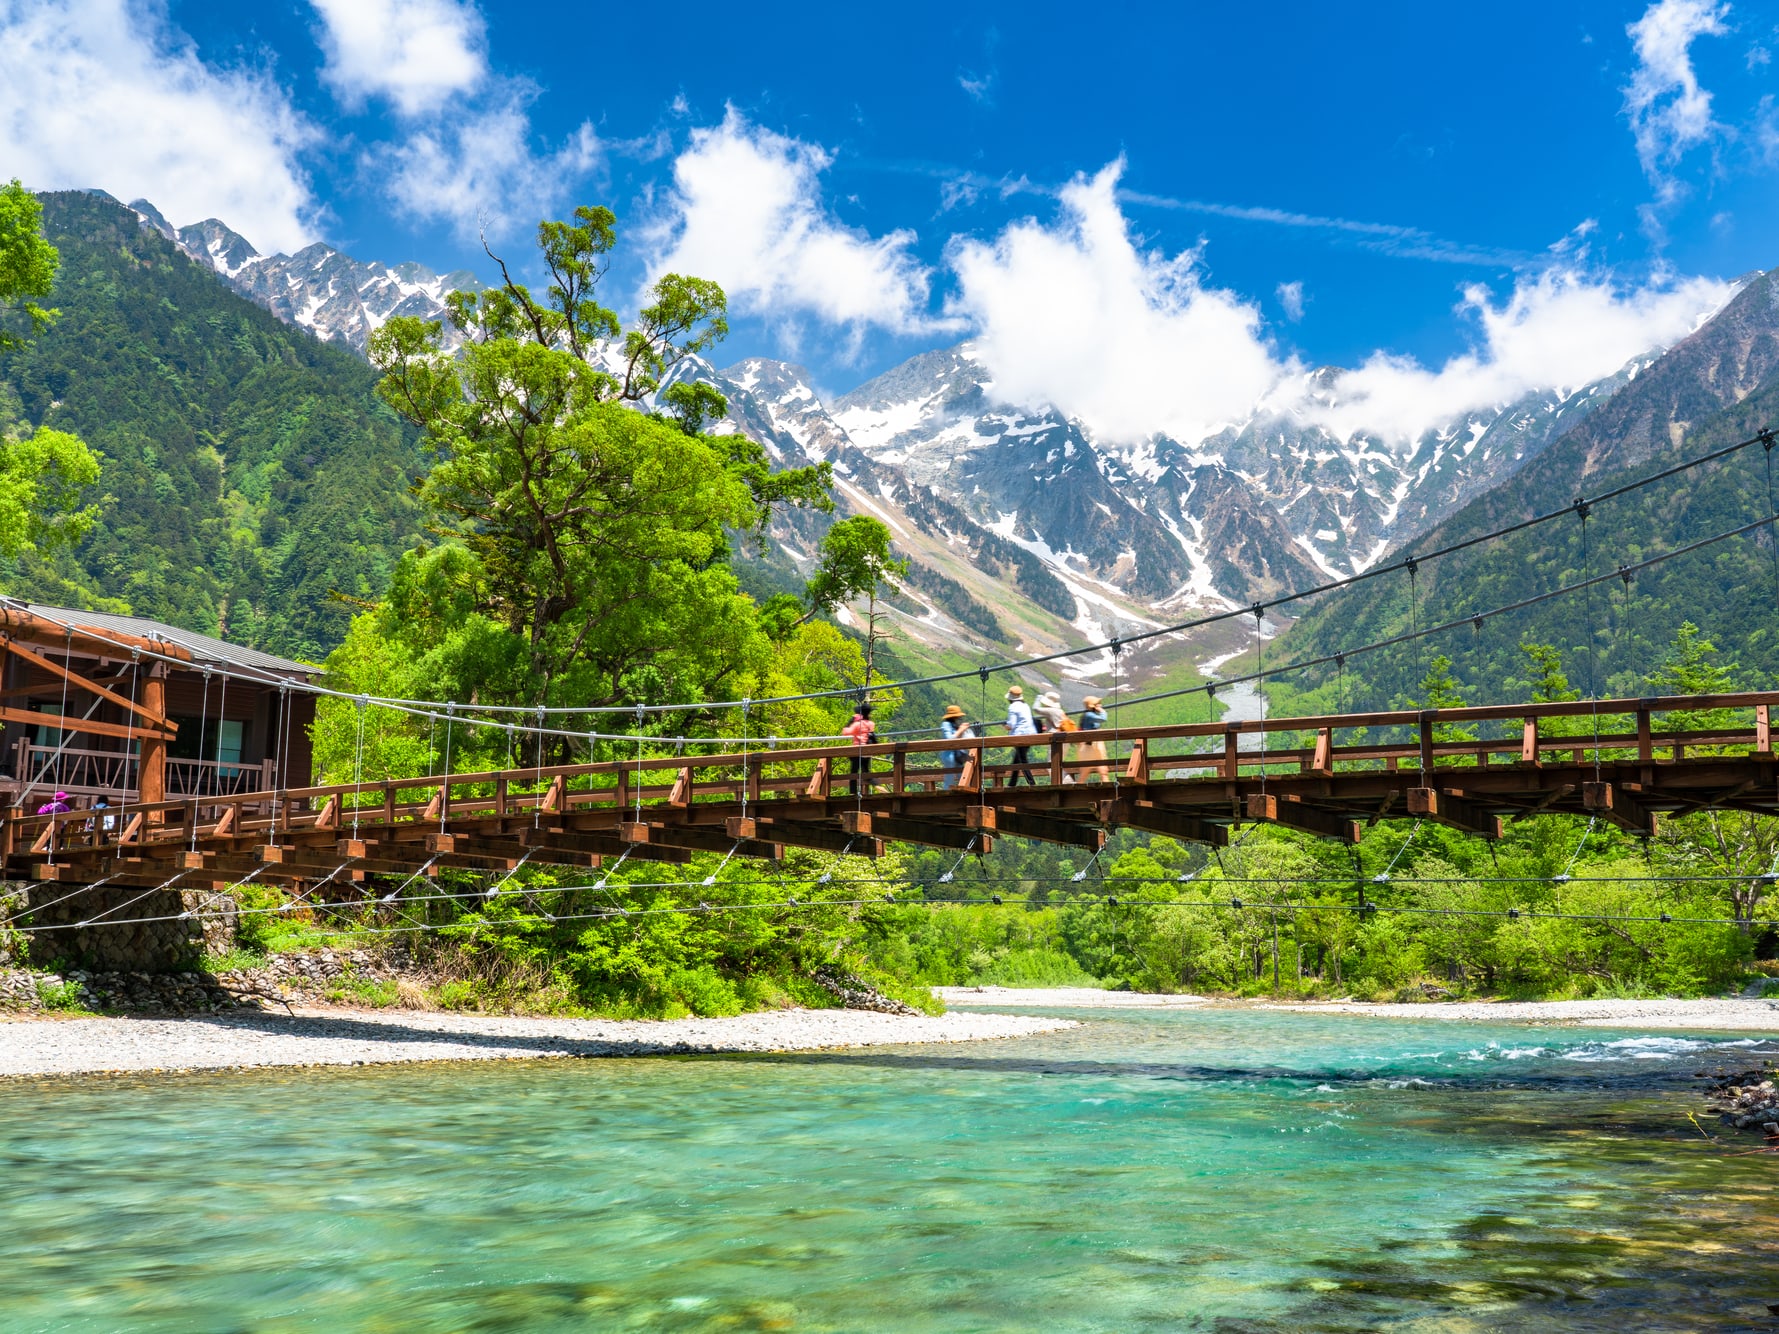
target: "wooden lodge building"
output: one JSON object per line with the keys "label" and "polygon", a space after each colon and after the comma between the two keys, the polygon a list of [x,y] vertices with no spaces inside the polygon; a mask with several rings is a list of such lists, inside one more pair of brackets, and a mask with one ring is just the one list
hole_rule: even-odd
{"label": "wooden lodge building", "polygon": [[53,607],[0,597],[0,806],[30,813],[63,791],[74,808],[85,808],[103,795],[112,805],[310,785],[315,696],[282,687],[315,679],[320,669],[143,618]]}

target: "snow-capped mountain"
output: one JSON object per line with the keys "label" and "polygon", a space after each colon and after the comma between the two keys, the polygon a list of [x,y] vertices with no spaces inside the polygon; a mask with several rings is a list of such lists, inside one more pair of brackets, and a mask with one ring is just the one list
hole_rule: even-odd
{"label": "snow-capped mountain", "polygon": [[[427,319],[443,319],[445,295],[454,290],[478,290],[483,285],[467,269],[439,275],[414,262],[390,267],[377,262],[362,262],[319,242],[290,255],[261,256],[250,243],[215,218],[175,229],[148,200],[138,200],[130,205],[146,226],[160,232],[199,263],[214,270],[231,287],[287,321],[308,329],[324,341],[337,342],[364,356],[372,332],[392,316],[409,315]],[[446,322],[447,344],[451,343],[455,333]]]}
{"label": "snow-capped mountain", "polygon": [[[1344,372],[1331,367],[1309,373],[1298,411],[1260,413],[1203,441],[1184,443],[1159,435],[1130,444],[1105,441],[1053,410],[1000,402],[990,373],[967,344],[923,353],[839,397],[825,401],[801,367],[756,357],[720,370],[693,359],[678,373],[709,379],[729,400],[727,428],[758,439],[781,464],[831,463],[842,508],[882,518],[913,565],[907,608],[913,632],[950,646],[1022,645],[1032,651],[1100,637],[1112,625],[1166,624],[1200,609],[1244,607],[1364,569],[1513,475],[1656,360],[1653,352],[1598,383],[1544,392],[1463,415],[1404,445],[1362,432],[1342,437],[1317,421],[1317,408],[1339,400]],[[363,354],[373,331],[394,314],[440,318],[448,291],[481,286],[466,270],[440,276],[417,264],[363,263],[321,243],[291,255],[260,256],[246,240],[215,219],[175,229],[149,202],[131,204],[141,219],[239,291],[281,317]],[[811,562],[823,525],[810,515],[792,515],[775,529],[784,554],[803,566]]]}
{"label": "snow-capped mountain", "polygon": [[[1162,436],[1126,447],[1097,442],[1083,426],[1049,410],[1012,408],[996,401],[991,377],[966,344],[919,355],[850,392],[825,402],[801,367],[756,357],[721,370],[689,362],[680,373],[708,379],[729,398],[728,428],[754,437],[785,465],[829,461],[843,508],[885,520],[914,567],[909,596],[921,607],[910,632],[965,646],[998,639],[1034,651],[1103,636],[1113,625],[1161,625],[1200,610],[1248,606],[1360,570],[1515,472],[1649,363],[1643,359],[1600,383],[1469,414],[1401,448],[1361,434],[1342,440],[1312,421],[1260,416],[1189,448]],[[811,560],[820,525],[797,515],[777,529],[783,550],[801,565]],[[1337,393],[1340,372],[1326,369],[1313,376],[1312,392]]]}
{"label": "snow-capped mountain", "polygon": [[[1082,426],[1048,410],[1014,410],[995,403],[991,378],[965,345],[916,357],[833,402],[832,419],[866,456],[943,495],[980,523],[1038,553],[1059,572],[1101,581],[1157,609],[1219,597],[1243,604],[1355,572],[1510,475],[1649,363],[1647,357],[1596,384],[1466,414],[1402,448],[1362,434],[1343,439],[1311,421],[1263,414],[1189,447],[1160,435],[1131,446],[1096,441]],[[1338,386],[1340,371],[1324,369],[1312,378],[1328,393]]]}

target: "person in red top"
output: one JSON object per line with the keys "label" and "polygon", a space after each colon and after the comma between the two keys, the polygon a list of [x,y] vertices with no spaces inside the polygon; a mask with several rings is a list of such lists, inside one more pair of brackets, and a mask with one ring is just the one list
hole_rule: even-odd
{"label": "person in red top", "polygon": [[[842,735],[852,739],[860,747],[871,744],[875,737],[875,725],[872,719],[873,706],[868,702],[861,702],[848,725],[842,731]],[[865,788],[869,791],[870,758],[861,754],[853,756],[851,763],[851,795],[857,796],[860,792],[860,774],[865,775]]]}

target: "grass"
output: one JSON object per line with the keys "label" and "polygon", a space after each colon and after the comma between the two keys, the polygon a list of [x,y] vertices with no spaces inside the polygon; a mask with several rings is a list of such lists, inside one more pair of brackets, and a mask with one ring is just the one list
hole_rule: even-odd
{"label": "grass", "polygon": [[238,945],[226,951],[205,953],[200,962],[201,971],[212,974],[224,972],[251,970],[264,965],[268,959],[266,953]]}
{"label": "grass", "polygon": [[81,988],[79,983],[71,980],[52,982],[45,979],[37,979],[36,988],[39,1002],[46,1011],[73,1013],[85,1012],[85,1008],[81,1001]]}
{"label": "grass", "polygon": [[403,999],[401,986],[395,979],[375,980],[348,974],[339,978],[324,994],[329,1002],[337,1004],[356,1004],[371,1008],[389,1008],[397,1005]]}

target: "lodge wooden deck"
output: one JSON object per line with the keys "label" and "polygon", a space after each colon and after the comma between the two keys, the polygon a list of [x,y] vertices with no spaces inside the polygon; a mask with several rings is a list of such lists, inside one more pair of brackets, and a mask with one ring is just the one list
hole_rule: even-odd
{"label": "lodge wooden deck", "polygon": [[[298,888],[324,880],[340,885],[454,867],[509,871],[522,861],[591,867],[616,856],[680,864],[702,851],[779,860],[787,847],[880,856],[888,841],[987,853],[1003,834],[1097,850],[1111,829],[1136,828],[1212,845],[1227,844],[1233,823],[1265,821],[1352,843],[1380,817],[1422,817],[1487,838],[1500,838],[1506,822],[1547,811],[1591,815],[1637,834],[1654,832],[1658,817],[1714,808],[1779,814],[1779,761],[1772,748],[1771,713],[1779,691],[1718,696],[1499,706],[1138,728],[1095,733],[1112,747],[1110,776],[1094,783],[1077,733],[1029,737],[1038,785],[1010,787],[1006,738],[782,749],[469,773],[132,804],[112,813],[105,829],[88,810],[48,816],[11,812],[0,831],[0,852],[10,879],[153,886],[180,872],[183,887],[225,886],[248,875]],[[1731,709],[1734,722],[1708,730],[1677,728],[1673,713]],[[861,753],[873,762],[870,790],[851,794],[846,763]],[[967,752],[961,773],[940,768],[946,749]],[[1480,740],[1436,740],[1448,726],[1476,730]]]}

